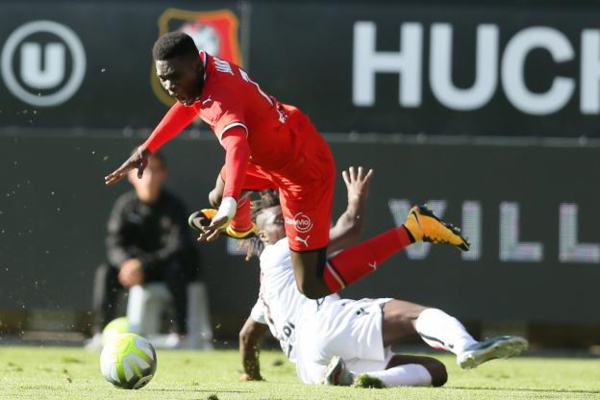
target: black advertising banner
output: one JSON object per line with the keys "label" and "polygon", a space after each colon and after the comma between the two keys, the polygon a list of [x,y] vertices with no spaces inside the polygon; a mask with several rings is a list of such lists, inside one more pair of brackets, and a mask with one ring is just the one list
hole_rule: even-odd
{"label": "black advertising banner", "polygon": [[[362,165],[374,168],[375,173],[368,202],[366,238],[403,222],[411,204],[426,203],[442,218],[459,226],[472,244],[470,251],[462,252],[449,246],[418,244],[394,256],[374,273],[346,292],[351,297],[393,296],[451,310],[468,319],[512,320],[570,323],[599,323],[600,319],[594,305],[600,303],[600,292],[594,288],[600,277],[600,236],[597,231],[599,191],[595,184],[597,171],[600,167],[600,148],[569,148],[530,146],[452,146],[357,143],[332,145],[339,169],[352,165]],[[344,193],[340,184],[336,197],[340,206]]]}
{"label": "black advertising banner", "polygon": [[[444,219],[460,226],[473,245],[468,253],[445,245],[418,244],[396,254],[369,276],[343,292],[344,297],[395,297],[444,309],[466,320],[515,320],[550,323],[600,323],[596,306],[600,303],[600,238],[598,231],[600,192],[596,187],[600,148],[426,145],[385,143],[331,143],[338,167],[334,219],[344,210],[346,197],[340,171],[352,164],[375,168],[367,207],[365,239],[403,223],[411,204],[425,202]],[[94,269],[105,258],[104,241],[106,219],[115,197],[130,187],[125,181],[107,188],[101,178],[122,162],[136,141],[95,138],[42,138],[25,136],[0,137],[0,160],[4,160],[3,194],[0,198],[0,309],[56,308],[85,310],[90,308]],[[245,262],[233,243],[221,239],[218,243],[199,245],[205,260],[205,274],[214,313],[244,319],[257,296],[258,272],[256,261]],[[224,158],[216,139],[206,140],[176,140],[164,147],[169,168],[169,186],[183,197],[190,210],[207,206],[207,196]]]}
{"label": "black advertising banner", "polygon": [[426,6],[397,5],[367,2],[341,6],[322,2],[318,4],[255,5],[253,9],[251,62],[254,80],[270,85],[266,88],[284,100],[297,103],[313,117],[318,127],[325,132],[338,132],[465,135],[542,136],[597,136],[600,110],[600,31],[598,24],[600,8],[568,7],[446,5]]}
{"label": "black advertising banner", "polygon": [[0,127],[152,129],[170,104],[153,76],[150,48],[160,33],[181,29],[193,35],[199,47],[246,66],[254,80],[281,101],[295,103],[311,115],[320,131],[335,133],[362,132],[441,135],[561,136],[571,137],[598,136],[597,121],[600,111],[600,29],[597,24],[600,11],[598,7],[569,4],[541,6],[411,5],[388,2],[350,2],[342,7],[336,2],[230,2],[122,3],[5,3],[0,14]]}
{"label": "black advertising banner", "polygon": [[241,44],[239,39],[240,17],[239,2],[225,2],[181,3],[174,5],[134,3],[60,3],[55,5],[41,4],[3,4],[0,16],[0,89],[0,127],[6,127],[99,129],[104,128],[132,129],[151,128],[157,123],[171,103],[157,84],[151,54],[153,44],[160,34],[175,30],[182,30],[189,34],[208,51],[243,64]]}

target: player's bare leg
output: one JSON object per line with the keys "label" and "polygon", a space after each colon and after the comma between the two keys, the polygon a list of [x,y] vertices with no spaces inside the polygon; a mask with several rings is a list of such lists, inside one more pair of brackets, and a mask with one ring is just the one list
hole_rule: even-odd
{"label": "player's bare leg", "polygon": [[401,300],[393,299],[383,305],[382,331],[384,346],[390,346],[401,342],[417,335],[415,327],[415,322],[419,316],[426,308],[421,305]]}
{"label": "player's bare leg", "polygon": [[326,263],[326,249],[321,249],[317,250],[300,252],[292,250],[290,252],[296,283],[300,292],[310,299],[317,299],[326,296],[332,293],[325,280],[324,275],[324,270]]}

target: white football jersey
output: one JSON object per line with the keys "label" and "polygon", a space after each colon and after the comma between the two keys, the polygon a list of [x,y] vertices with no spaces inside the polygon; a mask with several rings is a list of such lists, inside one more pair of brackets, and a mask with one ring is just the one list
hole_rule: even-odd
{"label": "white football jersey", "polygon": [[309,314],[317,311],[322,304],[340,299],[336,293],[322,299],[312,300],[301,294],[296,285],[287,238],[283,238],[273,245],[266,246],[260,257],[261,280],[260,285],[259,298],[252,310],[251,316],[255,321],[268,325],[273,336],[279,340],[282,349],[291,362],[296,362],[295,349],[295,337],[297,324],[301,322],[301,315]]}

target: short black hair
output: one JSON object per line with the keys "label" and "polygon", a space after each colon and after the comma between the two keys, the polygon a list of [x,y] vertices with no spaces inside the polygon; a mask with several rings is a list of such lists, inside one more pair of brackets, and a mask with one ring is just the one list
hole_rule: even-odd
{"label": "short black hair", "polygon": [[170,32],[163,35],[154,43],[152,54],[155,61],[162,60],[167,60],[179,56],[193,55],[198,56],[199,52],[193,39],[188,35],[182,32]]}
{"label": "short black hair", "polygon": [[[274,190],[268,189],[260,192],[260,198],[256,200],[251,200],[251,217],[253,222],[255,223],[258,216],[263,210],[280,205],[279,193]],[[258,236],[253,236],[239,241],[239,247],[246,251],[246,261],[250,260],[253,255],[259,257],[265,247],[265,245]]]}
{"label": "short black hair", "polygon": [[259,193],[260,197],[259,199],[251,201],[251,217],[254,222],[256,222],[256,219],[259,213],[264,210],[276,206],[280,206],[280,201],[279,194],[276,190],[268,189],[262,191]]}

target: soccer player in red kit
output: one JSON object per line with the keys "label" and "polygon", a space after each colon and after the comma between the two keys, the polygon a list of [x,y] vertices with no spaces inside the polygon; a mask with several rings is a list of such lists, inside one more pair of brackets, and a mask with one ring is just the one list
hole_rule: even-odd
{"label": "soccer player in red kit", "polygon": [[249,198],[240,196],[243,190],[263,190],[269,188],[279,189],[286,233],[291,251],[294,274],[299,290],[309,298],[319,298],[338,291],[372,271],[384,260],[411,243],[418,241],[428,241],[451,244],[468,251],[468,243],[454,227],[443,223],[425,207],[413,207],[405,224],[327,258],[335,174],[335,164],[329,147],[306,115],[293,106],[284,104],[267,94],[239,66],[197,50],[192,38],[180,32],[172,32],[161,36],[154,45],[153,52],[157,75],[163,87],[177,100],[145,142],[117,169],[104,178],[107,185],[115,183],[125,176],[129,170],[137,169],[141,178],[149,155],[183,130],[198,116],[210,126],[226,153],[224,166],[218,179],[222,183],[221,192],[217,194],[218,210],[207,225],[194,224],[201,232],[199,241],[213,241],[226,229],[239,238],[252,232]]}

